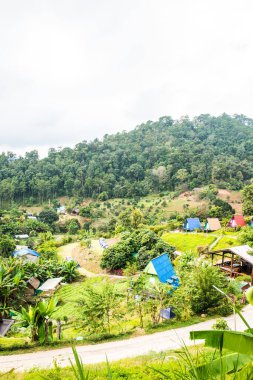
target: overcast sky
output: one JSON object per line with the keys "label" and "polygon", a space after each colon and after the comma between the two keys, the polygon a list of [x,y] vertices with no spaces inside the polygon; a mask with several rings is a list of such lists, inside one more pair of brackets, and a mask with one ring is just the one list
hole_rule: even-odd
{"label": "overcast sky", "polygon": [[10,150],[20,153],[37,148],[43,157],[49,147],[72,146],[76,143],[119,131],[132,129],[136,125],[149,120],[155,120],[164,115],[171,115],[174,119],[184,115],[194,116],[201,113],[220,114],[224,112],[231,114],[242,113],[253,118],[253,0],[247,0],[29,0],[0,0],[0,151]]}

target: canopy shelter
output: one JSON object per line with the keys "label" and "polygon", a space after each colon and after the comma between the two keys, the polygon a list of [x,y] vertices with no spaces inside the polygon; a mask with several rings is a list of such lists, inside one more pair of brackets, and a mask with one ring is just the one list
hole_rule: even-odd
{"label": "canopy shelter", "polygon": [[246,223],[243,215],[233,215],[231,219],[228,224],[228,226],[234,228],[238,227],[242,227],[246,226]]}
{"label": "canopy shelter", "polygon": [[[251,282],[253,286],[253,250],[250,246],[246,245],[241,245],[243,246],[231,247],[209,252],[212,257],[212,263],[217,266],[218,266],[224,271],[230,275],[230,277],[234,277],[239,276],[245,274],[251,276]],[[221,256],[221,262],[220,260],[214,263],[214,256]]]}
{"label": "canopy shelter", "polygon": [[204,231],[208,232],[211,231],[216,231],[220,229],[221,229],[221,225],[219,219],[217,218],[207,218],[207,220],[204,227]]}
{"label": "canopy shelter", "polygon": [[150,261],[144,270],[144,273],[148,274],[156,278],[161,282],[163,283],[167,283],[173,286],[174,290],[175,289],[179,286],[179,280],[176,274],[172,264],[167,254],[168,253],[165,253],[158,257],[157,257]]}
{"label": "canopy shelter", "polygon": [[26,247],[25,248],[19,249],[13,252],[13,257],[17,258],[21,258],[25,261],[29,261],[34,262],[38,260],[40,256],[41,255],[37,252],[33,250]]}
{"label": "canopy shelter", "polygon": [[202,228],[201,225],[199,218],[187,218],[185,222],[184,223],[184,227],[183,227],[185,231],[194,231],[196,229],[200,229]]}

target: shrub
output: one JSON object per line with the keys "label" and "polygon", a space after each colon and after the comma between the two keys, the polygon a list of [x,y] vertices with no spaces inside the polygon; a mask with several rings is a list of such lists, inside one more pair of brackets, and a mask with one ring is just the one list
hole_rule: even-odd
{"label": "shrub", "polygon": [[229,326],[228,325],[226,320],[222,318],[219,319],[218,318],[214,324],[213,323],[212,329],[217,330],[230,330]]}

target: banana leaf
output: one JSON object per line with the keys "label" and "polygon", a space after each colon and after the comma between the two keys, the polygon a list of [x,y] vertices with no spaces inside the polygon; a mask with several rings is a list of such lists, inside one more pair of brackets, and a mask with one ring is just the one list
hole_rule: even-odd
{"label": "banana leaf", "polygon": [[253,357],[253,335],[243,332],[229,331],[207,330],[205,331],[192,331],[190,334],[190,338],[193,340],[201,339],[205,339],[205,345],[221,350],[226,349],[244,355],[248,355]]}
{"label": "banana leaf", "polygon": [[222,374],[235,373],[241,370],[245,366],[252,361],[251,356],[245,355],[241,355],[237,353],[233,353],[221,357],[210,362],[196,367],[195,369],[200,379],[205,379],[210,378],[210,374],[213,377],[218,375],[222,373]]}

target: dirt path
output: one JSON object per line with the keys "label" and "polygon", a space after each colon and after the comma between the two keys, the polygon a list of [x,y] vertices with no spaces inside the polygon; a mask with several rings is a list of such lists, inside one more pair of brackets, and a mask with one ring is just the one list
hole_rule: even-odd
{"label": "dirt path", "polygon": [[[88,364],[93,364],[106,361],[106,355],[110,362],[121,359],[141,355],[147,354],[152,351],[157,352],[173,349],[177,349],[182,346],[182,342],[187,345],[192,345],[195,343],[189,339],[189,335],[190,331],[194,331],[211,329],[216,319],[214,319],[190,326],[162,332],[142,336],[120,341],[116,341],[94,345],[78,346],[77,350],[82,359],[83,363]],[[13,368],[20,371],[28,370],[34,367],[41,368],[48,368],[54,366],[54,360],[61,367],[70,366],[69,359],[73,360],[71,347],[54,350],[52,350],[16,355],[4,356],[0,356],[0,365],[1,371],[7,371]],[[249,305],[244,308],[243,314],[247,321],[253,321],[253,307]],[[236,326],[238,331],[244,331],[246,327],[238,316],[236,318]],[[234,329],[234,317],[231,316],[224,319],[226,319],[230,328]]]}
{"label": "dirt path", "polygon": [[58,252],[59,256],[60,256],[65,259],[68,257],[70,257],[72,258],[80,264],[80,268],[78,268],[79,271],[81,275],[83,275],[87,277],[93,277],[97,276],[97,275],[89,271],[82,266],[83,257],[82,256],[82,247],[81,247],[79,242],[75,242],[77,243],[71,243],[63,246],[59,248]]}
{"label": "dirt path", "polygon": [[[90,249],[85,248],[81,246],[80,242],[72,243],[63,246],[58,249],[58,255],[65,259],[69,257],[73,258],[76,262],[78,262],[80,266],[79,270],[80,274],[90,278],[91,277],[105,276],[112,278],[123,278],[123,276],[112,275],[108,274],[104,271],[102,271],[99,267],[100,260],[103,253],[103,249],[100,245],[98,240],[92,240]],[[115,244],[116,240],[114,239],[108,239],[107,243],[109,246]],[[87,266],[92,268],[92,263],[94,263],[94,272],[87,269]]]}

